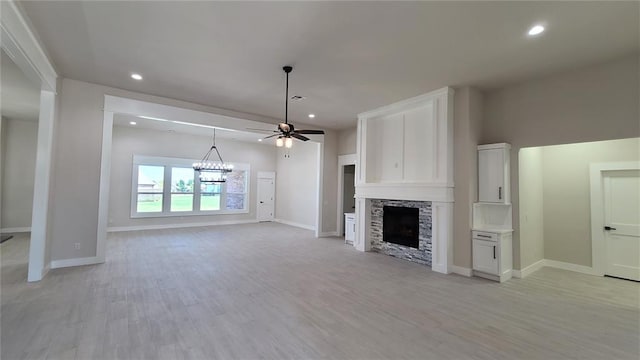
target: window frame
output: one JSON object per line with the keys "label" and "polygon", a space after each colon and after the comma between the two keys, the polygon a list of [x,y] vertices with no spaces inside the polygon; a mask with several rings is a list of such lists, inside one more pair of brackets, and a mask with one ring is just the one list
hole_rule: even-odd
{"label": "window frame", "polygon": [[[245,163],[228,163],[233,165],[235,170],[245,171],[245,186],[244,209],[226,209],[226,184],[222,184],[220,198],[220,210],[200,210],[201,192],[201,184],[196,172],[194,170],[194,183],[193,192],[188,194],[193,194],[193,206],[192,211],[179,211],[171,212],[171,202],[172,188],[171,177],[173,168],[192,168],[193,163],[200,160],[194,159],[189,159],[138,155],[134,155],[132,163],[130,203],[130,218],[152,218],[173,217],[196,216],[231,214],[249,214],[250,182],[251,176],[250,165]],[[138,186],[138,166],[164,166],[163,203],[161,212],[137,212]]]}

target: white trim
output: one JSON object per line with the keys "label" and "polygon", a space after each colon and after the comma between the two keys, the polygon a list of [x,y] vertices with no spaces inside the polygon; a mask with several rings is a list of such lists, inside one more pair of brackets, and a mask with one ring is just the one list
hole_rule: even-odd
{"label": "white trim", "polygon": [[604,228],[604,195],[603,172],[608,171],[640,170],[640,162],[634,161],[628,162],[590,163],[590,182],[591,216],[592,264],[592,271],[596,274],[602,276],[605,274],[606,264],[606,252]]}
{"label": "white trim", "polygon": [[[338,155],[338,170],[337,213],[337,227],[335,233],[340,235],[343,227],[344,219],[343,207],[344,199],[344,166],[350,165],[354,165],[357,167],[357,154],[349,154],[345,155]],[[354,188],[355,186],[355,178],[356,178],[358,169],[356,168],[354,175]]]}
{"label": "white trim", "polygon": [[454,202],[454,187],[448,187],[444,184],[405,183],[369,183],[356,185],[356,198],[383,199],[405,200],[412,201],[427,201],[450,202]]}
{"label": "white trim", "polygon": [[75,258],[69,259],[57,260],[51,261],[50,269],[55,269],[68,267],[79,266],[90,265],[102,263],[105,261],[97,257],[97,256],[95,257]]}
{"label": "white trim", "polygon": [[42,45],[39,42],[35,32],[31,28],[27,18],[23,14],[16,1],[8,0],[3,0],[0,5],[0,27],[2,48],[6,50],[9,55],[24,72],[29,77],[41,84],[41,89],[51,91],[55,93],[57,89],[57,80],[58,76]]}
{"label": "white trim", "polygon": [[451,272],[451,267],[453,263],[453,203],[449,202],[440,202],[432,201],[432,271],[448,274]]}
{"label": "white trim", "polygon": [[436,99],[441,96],[445,95],[450,96],[454,96],[454,89],[449,87],[445,87],[430,92],[426,94],[421,95],[401,101],[385,106],[358,114],[358,119],[362,119],[387,115],[402,111],[423,105],[425,102]]}
{"label": "white trim", "polygon": [[561,269],[582,273],[590,275],[601,275],[596,272],[592,267],[564,262],[546,259],[544,261],[544,266]]}
{"label": "white trim", "polygon": [[31,227],[32,231],[29,250],[28,281],[40,281],[46,272],[47,255],[47,247],[50,240],[48,231],[50,214],[49,207],[51,176],[52,171],[53,137],[57,113],[57,74],[43,47],[31,27],[27,17],[22,14],[22,10],[17,2],[10,0],[0,2],[0,45],[27,77],[40,85],[40,104],[36,158],[34,191]]}
{"label": "white trim", "polygon": [[99,189],[98,219],[97,230],[96,258],[101,259],[100,263],[106,261],[106,236],[108,224],[109,198],[111,165],[112,143],[112,136],[114,113],[112,112],[104,111],[102,135],[102,146]]}
{"label": "white trim", "polygon": [[315,226],[303,224],[290,221],[281,219],[274,219],[274,221],[282,224],[291,226],[298,227],[304,229],[310,230],[315,232],[316,230]]}
{"label": "white trim", "polygon": [[1,227],[0,232],[5,233],[18,233],[31,232],[31,227],[16,227],[12,228],[2,228]]}
{"label": "white trim", "polygon": [[512,270],[513,277],[519,278],[523,278],[526,277],[536,271],[545,266],[545,259],[542,259],[520,270]]}
{"label": "white trim", "polygon": [[231,220],[229,221],[216,221],[212,222],[192,223],[170,224],[148,225],[124,226],[109,227],[107,230],[109,232],[117,232],[136,231],[147,230],[170,229],[201,227],[228,225],[247,224],[258,223],[258,220]]}
{"label": "white trim", "polygon": [[324,203],[323,198],[323,192],[324,184],[323,180],[324,168],[324,142],[318,143],[317,149],[318,153],[317,157],[318,177],[317,182],[318,180],[317,203],[317,208],[315,232],[315,237],[319,238],[322,230],[323,218],[323,207]]}
{"label": "white trim", "polygon": [[462,276],[471,277],[473,273],[473,271],[471,268],[467,268],[454,265],[452,265],[451,268],[451,272]]}
{"label": "white trim", "polygon": [[332,237],[339,237],[338,233],[334,231],[332,232],[323,232],[319,234],[319,237],[323,238]]}

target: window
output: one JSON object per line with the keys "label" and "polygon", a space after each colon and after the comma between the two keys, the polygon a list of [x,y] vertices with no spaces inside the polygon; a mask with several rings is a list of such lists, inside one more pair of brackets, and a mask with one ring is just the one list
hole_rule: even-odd
{"label": "window", "polygon": [[217,184],[200,183],[197,172],[192,169],[191,164],[197,160],[158,157],[140,156],[135,155],[133,165],[131,217],[150,217],[204,215],[234,213],[247,213],[249,172],[249,164],[234,164],[234,171],[228,174],[227,183]]}

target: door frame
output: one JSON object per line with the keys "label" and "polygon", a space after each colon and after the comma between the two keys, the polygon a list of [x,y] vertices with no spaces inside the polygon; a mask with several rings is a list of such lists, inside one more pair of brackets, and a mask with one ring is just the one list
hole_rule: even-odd
{"label": "door frame", "polygon": [[346,155],[338,155],[338,180],[337,203],[337,226],[336,233],[338,237],[342,236],[342,229],[344,225],[343,201],[344,197],[344,167],[350,165],[356,165],[356,175],[358,170],[357,167],[357,154],[348,154]]}
{"label": "door frame", "polygon": [[50,207],[50,195],[53,154],[54,133],[57,114],[58,98],[57,94],[58,76],[43,47],[19,5],[13,0],[1,1],[0,20],[0,46],[29,79],[40,85],[40,93],[39,112],[32,210],[32,217],[29,252],[27,282],[40,281],[46,274],[51,266],[49,257],[51,240],[49,230],[49,221],[53,210]]}
{"label": "door frame", "polygon": [[592,256],[592,264],[593,272],[597,275],[604,276],[606,267],[606,252],[604,228],[605,224],[604,203],[604,183],[603,179],[606,172],[632,170],[640,170],[640,161],[623,162],[593,163],[590,166],[591,224]]}
{"label": "door frame", "polygon": [[275,195],[276,187],[275,181],[276,179],[276,172],[259,171],[257,174],[256,183],[256,221],[262,221],[258,217],[258,210],[260,202],[260,194],[259,187],[260,179],[269,179],[273,180],[272,193],[273,191],[273,215],[270,221],[275,221],[275,209],[276,193]]}

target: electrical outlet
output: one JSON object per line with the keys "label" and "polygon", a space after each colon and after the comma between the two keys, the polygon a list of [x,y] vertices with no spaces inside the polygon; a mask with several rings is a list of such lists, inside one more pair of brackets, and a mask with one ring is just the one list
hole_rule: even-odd
{"label": "electrical outlet", "polygon": [[74,243],[74,247],[77,251],[78,250],[80,249],[80,246],[81,244],[77,242],[78,243]]}

